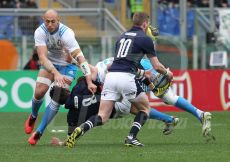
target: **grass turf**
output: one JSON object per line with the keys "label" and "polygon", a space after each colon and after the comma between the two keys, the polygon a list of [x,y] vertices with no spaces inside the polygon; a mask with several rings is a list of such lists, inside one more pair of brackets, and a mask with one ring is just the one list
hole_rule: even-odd
{"label": "grass turf", "polygon": [[[212,131],[216,138],[216,142],[206,143],[201,134],[201,124],[194,117],[187,113],[169,113],[180,117],[180,123],[172,134],[165,137],[162,133],[163,122],[153,120],[149,120],[142,129],[137,138],[146,145],[142,148],[126,147],[123,144],[125,138],[129,131],[134,116],[130,116],[121,119],[111,120],[107,124],[102,127],[95,128],[81,138],[73,149],[63,147],[51,146],[50,143],[51,137],[55,136],[65,140],[66,136],[66,132],[58,133],[53,133],[52,130],[58,130],[62,131],[67,129],[66,122],[66,113],[59,113],[50,125],[36,146],[30,146],[27,142],[29,135],[24,134],[24,123],[29,113],[0,113],[0,130],[1,134],[0,143],[0,161],[3,162],[13,161],[18,162],[25,162],[29,161],[33,162],[40,161],[44,162],[48,161],[63,162],[81,161],[82,162],[106,162],[110,161],[115,162],[145,162],[149,161],[192,162],[202,162],[206,161],[211,162],[228,162],[230,158],[230,152],[229,148],[230,140],[230,116],[229,112],[213,112],[212,127]],[[38,124],[41,117],[41,113],[37,122],[37,123]]]}

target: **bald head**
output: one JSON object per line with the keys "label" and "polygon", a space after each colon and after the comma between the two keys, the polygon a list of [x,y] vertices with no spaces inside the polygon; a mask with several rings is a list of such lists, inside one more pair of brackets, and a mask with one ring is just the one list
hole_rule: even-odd
{"label": "bald head", "polygon": [[51,17],[58,18],[58,14],[57,11],[54,10],[54,9],[50,9],[48,10],[44,13],[44,17]]}
{"label": "bald head", "polygon": [[48,10],[44,13],[43,19],[45,24],[45,25],[48,30],[48,31],[52,33],[53,32],[58,28],[59,24],[59,17],[57,11],[53,10],[54,9],[50,9]]}

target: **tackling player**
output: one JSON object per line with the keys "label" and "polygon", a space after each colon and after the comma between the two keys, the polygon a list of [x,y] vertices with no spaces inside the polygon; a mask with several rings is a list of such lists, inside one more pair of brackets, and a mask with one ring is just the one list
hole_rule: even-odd
{"label": "tackling player", "polygon": [[[164,89],[161,89],[162,91],[161,92],[159,87],[159,91],[154,91],[154,94],[158,97],[162,99],[166,104],[172,105],[185,111],[190,113],[197,118],[202,125],[202,133],[203,137],[205,137],[207,141],[211,140],[215,140],[215,137],[212,135],[211,130],[211,113],[209,112],[205,112],[199,109],[190,103],[184,98],[175,94],[172,90],[171,87]],[[153,75],[158,75],[158,74],[154,69],[151,64],[149,60],[145,59],[141,59],[141,64],[144,69],[145,70],[149,70],[151,71]],[[150,26],[147,30],[146,34],[150,37],[151,37],[154,42],[157,40],[157,35],[158,37],[159,33],[157,29]]]}
{"label": "tackling player", "polygon": [[[86,121],[90,117],[97,114],[99,109],[101,91],[101,87],[103,86],[106,74],[114,59],[115,58],[109,58],[97,63],[95,67],[91,65],[90,66],[92,74],[92,78],[94,83],[98,87],[96,93],[92,94],[87,88],[87,84],[84,77],[79,78],[78,82],[73,88],[70,95],[66,99],[62,97],[62,100],[66,100],[65,104],[65,108],[69,109],[67,116],[68,130],[68,135],[71,135],[75,128]],[[173,131],[173,127],[176,126],[179,121],[179,119],[175,117],[162,113],[153,108],[150,111],[149,119],[155,119],[163,121],[166,125],[162,132],[166,135],[169,134]],[[130,113],[137,114],[138,112],[137,108],[130,103],[130,102],[126,100],[122,100],[121,102],[115,102],[114,108],[109,118],[119,118]],[[65,145],[65,143],[60,141],[57,137],[53,137],[51,143],[55,145]],[[141,89],[141,85],[137,84],[138,88]],[[54,89],[57,87],[53,87]]]}
{"label": "tackling player", "polygon": [[54,95],[56,98],[52,98],[51,101],[47,107],[41,122],[37,129],[31,136],[28,141],[31,145],[35,145],[38,141],[42,135],[45,129],[50,122],[54,117],[58,111],[60,103],[57,102],[57,98],[60,94],[61,91],[67,93],[68,89],[72,82],[76,74],[77,67],[69,62],[73,59],[76,60],[84,74],[86,78],[88,88],[93,94],[97,88],[92,82],[91,73],[87,61],[86,61],[77,41],[76,41],[74,33],[71,29],[60,22],[58,14],[55,10],[50,9],[46,11],[43,17],[44,23],[39,26],[36,30],[34,36],[36,49],[38,54],[41,65],[42,66],[39,72],[37,79],[34,96],[32,102],[32,112],[28,119],[26,120],[25,125],[25,133],[28,134],[32,133],[38,113],[40,107],[43,102],[43,98],[52,83],[60,87],[60,91],[54,91]]}
{"label": "tackling player", "polygon": [[99,126],[107,122],[112,112],[115,102],[120,100],[125,99],[131,102],[138,110],[138,112],[135,118],[130,131],[125,141],[125,146],[143,146],[136,137],[139,131],[146,121],[147,120],[150,108],[149,103],[147,96],[144,92],[138,91],[135,79],[135,74],[140,73],[137,68],[142,58],[146,54],[151,61],[151,63],[158,72],[162,74],[165,74],[168,80],[172,80],[173,76],[171,72],[164,67],[159,61],[156,55],[153,43],[151,39],[147,36],[145,32],[149,25],[149,16],[142,12],[136,12],[133,17],[133,27],[128,31],[123,33],[119,38],[116,43],[115,54],[115,58],[106,76],[101,96],[101,100],[98,114],[89,118],[88,120],[79,127],[76,128],[66,142],[67,147],[73,147],[77,139],[81,136],[87,131],[96,126]]}
{"label": "tackling player", "polygon": [[[175,106],[176,107],[190,113],[197,118],[202,125],[202,133],[203,137],[205,137],[207,141],[214,139],[215,141],[214,137],[211,132],[211,113],[209,112],[205,112],[199,109],[190,103],[184,98],[175,94],[170,86],[166,88],[159,88],[158,92],[156,87],[156,90],[153,90],[153,93],[163,101],[164,103]],[[142,59],[141,62],[141,64],[145,70],[150,70],[154,76],[158,75],[158,74],[153,68],[149,60],[147,59]],[[147,91],[149,91],[148,89],[147,87]],[[162,91],[160,90],[163,89]]]}
{"label": "tackling player", "polygon": [[[93,96],[87,89],[87,85],[84,79],[80,78],[78,82],[72,90],[70,95],[65,103],[65,107],[69,110],[67,115],[68,131],[68,135],[71,135],[74,129],[81,124],[86,121],[89,117],[98,113],[100,99],[101,87],[104,82],[105,76],[114,59],[115,58],[109,58],[104,60],[97,63],[95,67],[94,66],[90,66],[92,73],[92,78],[94,82],[98,87],[97,92]],[[204,136],[209,141],[211,137],[211,122],[209,117],[210,113],[200,110],[194,106],[185,99],[184,98],[173,93],[171,87],[167,87],[164,91],[160,91],[161,95],[157,94],[158,97],[162,99],[166,103],[175,106],[183,110],[191,113],[195,116],[201,121],[202,125],[202,132]],[[159,120],[165,122],[166,126],[163,130],[163,134],[168,135],[173,131],[174,126],[176,126],[179,120],[179,119],[160,112],[153,108],[151,108],[149,118]],[[116,102],[110,118],[114,118],[121,117],[125,115],[130,113],[135,114],[138,112],[134,105],[132,107],[130,102],[126,100],[121,101],[123,102]],[[158,74],[152,67],[148,59],[142,59],[141,64],[145,70],[151,70],[152,76],[156,78]],[[51,143],[55,145],[64,145],[65,143],[54,137]],[[148,88],[143,88],[148,92],[151,90]]]}

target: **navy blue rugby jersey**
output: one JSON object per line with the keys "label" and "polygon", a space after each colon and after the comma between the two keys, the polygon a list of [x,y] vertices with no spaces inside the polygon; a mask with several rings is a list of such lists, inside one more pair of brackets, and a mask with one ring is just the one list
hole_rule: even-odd
{"label": "navy blue rugby jersey", "polygon": [[135,74],[139,65],[141,60],[146,53],[149,58],[156,56],[156,55],[153,42],[151,38],[145,34],[145,32],[139,27],[135,26],[128,30],[129,31],[123,33],[118,39],[116,43],[114,60],[112,65],[108,71],[113,72],[126,72],[133,73]]}

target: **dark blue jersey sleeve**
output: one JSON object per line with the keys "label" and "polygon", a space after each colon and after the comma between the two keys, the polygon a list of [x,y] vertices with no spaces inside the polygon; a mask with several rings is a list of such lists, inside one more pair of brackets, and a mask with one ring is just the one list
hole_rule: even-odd
{"label": "dark blue jersey sleeve", "polygon": [[150,58],[156,56],[156,54],[153,42],[151,38],[149,37],[145,37],[144,41],[145,43],[144,42],[145,46],[143,47],[144,49],[143,50],[144,52],[147,56],[148,57]]}

